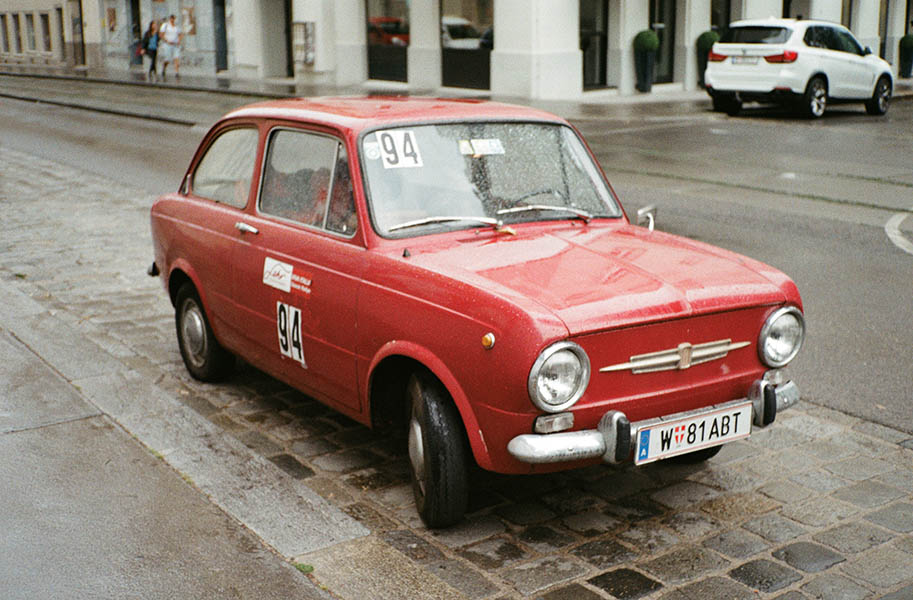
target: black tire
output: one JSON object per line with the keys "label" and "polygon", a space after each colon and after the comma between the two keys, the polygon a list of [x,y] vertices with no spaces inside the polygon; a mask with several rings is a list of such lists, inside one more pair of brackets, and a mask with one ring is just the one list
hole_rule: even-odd
{"label": "black tire", "polygon": [[414,495],[417,511],[428,528],[441,528],[455,524],[463,518],[468,504],[468,464],[469,452],[461,419],[449,395],[443,387],[429,372],[419,372],[410,376],[406,390],[406,401],[409,408],[407,430],[408,447]]}
{"label": "black tire", "polygon": [[714,112],[724,112],[730,116],[737,116],[741,110],[742,106],[742,102],[734,96],[730,95],[716,95],[711,97]]}
{"label": "black tire", "polygon": [[176,297],[175,321],[179,347],[186,368],[194,378],[208,382],[221,381],[229,375],[234,365],[234,356],[223,348],[216,338],[209,323],[198,295],[193,285],[188,282],[180,287]]}
{"label": "black tire", "polygon": [[809,81],[804,92],[800,109],[803,116],[813,119],[820,118],[824,114],[827,104],[827,100],[828,88],[826,80],[822,77],[816,76]]}
{"label": "black tire", "polygon": [[884,115],[888,109],[892,93],[892,88],[891,83],[888,77],[882,76],[877,82],[873,93],[873,97],[865,103],[865,107],[868,114],[877,116]]}
{"label": "black tire", "polygon": [[718,454],[722,448],[722,445],[721,445],[711,447],[680,455],[667,459],[670,462],[677,464],[694,464],[706,461],[712,458]]}

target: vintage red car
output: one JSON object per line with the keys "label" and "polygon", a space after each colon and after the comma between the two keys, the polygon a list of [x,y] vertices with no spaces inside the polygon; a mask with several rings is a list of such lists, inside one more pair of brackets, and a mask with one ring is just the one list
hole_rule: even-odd
{"label": "vintage red car", "polygon": [[149,273],[160,276],[176,310],[177,337],[184,361],[192,376],[209,382],[227,375],[236,356],[368,426],[399,424],[407,442],[418,512],[429,527],[458,522],[467,508],[469,462],[500,473],[540,473],[606,461],[705,460],[724,443],[745,437],[800,399],[797,387],[781,371],[798,353],[805,334],[801,300],[795,284],[778,270],[731,252],[630,223],[597,162],[576,130],[562,119],[539,110],[484,101],[376,97],[293,99],[249,105],[225,116],[206,134],[178,190],[159,199],[150,210],[155,257]]}

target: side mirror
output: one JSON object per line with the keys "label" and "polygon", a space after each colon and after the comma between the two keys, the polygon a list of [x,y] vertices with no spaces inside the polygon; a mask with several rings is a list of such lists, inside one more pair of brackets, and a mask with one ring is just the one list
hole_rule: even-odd
{"label": "side mirror", "polygon": [[868,46],[866,46],[863,51],[863,56],[865,56],[869,55],[873,53],[872,49]]}
{"label": "side mirror", "polygon": [[655,205],[648,205],[637,210],[637,226],[646,226],[650,231],[654,231],[657,210]]}

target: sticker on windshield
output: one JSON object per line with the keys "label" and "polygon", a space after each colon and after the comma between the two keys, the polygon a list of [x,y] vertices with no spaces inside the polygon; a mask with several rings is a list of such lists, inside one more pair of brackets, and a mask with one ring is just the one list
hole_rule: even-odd
{"label": "sticker on windshield", "polygon": [[285,263],[266,256],[264,263],[263,272],[263,283],[267,285],[286,292],[290,291],[291,287],[293,268],[291,264]]}
{"label": "sticker on windshield", "polygon": [[381,157],[380,146],[378,142],[374,142],[364,141],[364,149],[366,158],[372,160],[376,160]]}
{"label": "sticker on windshield", "polygon": [[491,139],[472,139],[470,142],[474,154],[478,156],[487,155],[504,154],[505,151],[500,139],[493,138]]}
{"label": "sticker on windshield", "polygon": [[303,368],[307,368],[302,345],[302,321],[300,309],[277,301],[277,324],[280,354],[300,363]]}
{"label": "sticker on windshield", "polygon": [[379,147],[383,165],[385,169],[400,168],[423,167],[423,163],[418,145],[413,131],[407,130],[394,129],[375,132]]}

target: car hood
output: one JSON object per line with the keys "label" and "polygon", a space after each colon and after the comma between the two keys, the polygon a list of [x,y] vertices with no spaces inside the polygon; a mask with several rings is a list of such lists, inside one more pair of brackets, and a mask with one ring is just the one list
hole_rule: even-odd
{"label": "car hood", "polygon": [[411,259],[414,264],[502,296],[520,304],[531,302],[546,308],[563,321],[571,335],[611,328],[735,309],[762,304],[800,303],[795,285],[784,274],[764,264],[728,251],[680,237],[629,225],[596,226],[573,222],[572,226],[552,227],[520,226],[516,236],[476,231],[470,235],[462,235],[450,245],[416,251]]}

